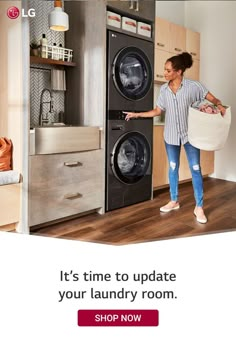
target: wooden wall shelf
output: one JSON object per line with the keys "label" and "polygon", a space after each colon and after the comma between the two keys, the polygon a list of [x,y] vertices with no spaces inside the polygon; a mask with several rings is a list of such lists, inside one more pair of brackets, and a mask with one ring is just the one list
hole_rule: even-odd
{"label": "wooden wall shelf", "polygon": [[73,67],[76,66],[76,63],[72,62],[68,62],[64,61],[51,59],[38,57],[36,56],[30,56],[30,64],[43,64],[54,65],[69,66]]}

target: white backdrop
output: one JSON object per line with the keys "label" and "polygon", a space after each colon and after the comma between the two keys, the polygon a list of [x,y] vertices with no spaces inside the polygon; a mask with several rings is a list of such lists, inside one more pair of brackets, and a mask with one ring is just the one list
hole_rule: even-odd
{"label": "white backdrop", "polygon": [[[0,265],[1,279],[0,302],[0,321],[1,331],[0,352],[6,354],[17,353],[21,354],[81,353],[86,354],[95,353],[110,354],[131,353],[166,354],[179,353],[183,354],[218,353],[236,354],[236,344],[234,339],[236,310],[235,300],[236,296],[235,281],[236,257],[235,259],[236,231],[223,234],[216,234],[148,243],[125,246],[112,246],[34,236],[30,236],[8,233],[0,234]],[[77,311],[80,309],[159,309],[160,322],[158,327],[77,327]],[[117,290],[124,286],[127,290],[136,290],[140,296],[142,290],[156,291],[173,290],[178,299],[157,299],[143,300],[139,297],[133,302],[121,299],[111,300],[92,300],[88,297],[84,300],[72,299],[59,302],[59,291],[88,290],[92,287],[97,290]],[[121,283],[114,282],[86,283],[82,281],[74,282],[60,282],[60,271],[70,272],[81,273],[85,272],[108,273],[113,276],[115,272],[126,273],[130,276],[129,281]],[[150,273],[154,271],[161,273],[176,273],[176,282],[147,282],[143,285],[132,281],[132,273]]]}

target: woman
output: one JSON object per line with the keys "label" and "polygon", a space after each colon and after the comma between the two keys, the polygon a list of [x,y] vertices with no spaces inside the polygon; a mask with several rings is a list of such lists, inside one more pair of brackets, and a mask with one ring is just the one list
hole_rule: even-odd
{"label": "woman", "polygon": [[207,219],[204,213],[203,206],[203,182],[200,165],[200,150],[191,145],[188,141],[187,129],[188,109],[192,103],[206,99],[218,107],[223,116],[225,113],[225,108],[222,106],[221,101],[208,91],[200,82],[192,80],[185,79],[183,75],[186,69],[191,67],[193,63],[192,57],[189,53],[185,52],[168,59],[165,64],[164,73],[165,78],[168,82],[162,85],[160,90],[160,94],[157,100],[156,108],[148,112],[136,113],[126,112],[126,120],[142,117],[141,118],[159,116],[164,110],[165,114],[165,120],[164,137],[169,166],[170,201],[159,210],[162,212],[169,212],[180,208],[178,197],[178,176],[180,156],[180,149],[182,144],[184,146],[192,176],[192,180],[196,205],[194,210],[194,214],[199,223],[206,223]]}

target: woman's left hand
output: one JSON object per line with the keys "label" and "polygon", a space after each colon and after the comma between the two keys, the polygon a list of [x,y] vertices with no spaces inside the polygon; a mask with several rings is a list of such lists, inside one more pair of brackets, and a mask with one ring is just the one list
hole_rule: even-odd
{"label": "woman's left hand", "polygon": [[226,108],[224,106],[220,105],[218,105],[218,109],[219,109],[222,116],[224,116],[226,112]]}

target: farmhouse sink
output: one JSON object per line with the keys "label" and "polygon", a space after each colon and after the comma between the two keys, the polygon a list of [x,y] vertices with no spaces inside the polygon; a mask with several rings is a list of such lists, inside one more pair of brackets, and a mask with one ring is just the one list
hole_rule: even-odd
{"label": "farmhouse sink", "polygon": [[62,126],[49,125],[41,127],[36,127],[30,130],[30,155],[45,154],[53,154],[71,152],[85,151],[99,149],[100,147],[100,138],[99,127],[77,126]]}

